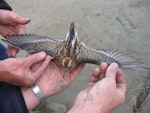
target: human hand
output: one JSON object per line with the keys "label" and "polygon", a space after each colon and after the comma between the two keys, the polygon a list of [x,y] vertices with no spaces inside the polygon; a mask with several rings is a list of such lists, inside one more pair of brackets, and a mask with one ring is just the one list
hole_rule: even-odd
{"label": "human hand", "polygon": [[[19,85],[20,86],[29,86],[33,85],[33,84],[39,77],[44,71],[48,64],[49,64],[50,58],[50,57],[45,55],[47,54],[43,52],[35,54],[34,54],[26,58],[9,58],[0,62],[0,65],[2,65],[0,69],[0,74],[4,76],[0,76],[0,80],[4,82],[6,82]],[[36,65],[39,65],[39,67],[35,70],[31,69],[37,66]]]}
{"label": "human hand", "polygon": [[[0,34],[5,37],[10,36],[8,35],[19,34],[24,34],[25,30],[25,25],[30,22],[30,19],[28,18],[23,18],[18,15],[15,13],[11,11],[5,10],[0,9]],[[16,52],[17,54],[19,50],[11,46],[8,46],[7,51],[8,56],[11,57],[16,55]]]}
{"label": "human hand", "polygon": [[114,63],[112,64],[108,67],[106,63],[101,63],[99,70],[97,67],[93,72],[89,83],[89,87],[86,89],[80,92],[78,96],[76,98],[74,102],[74,104],[72,108],[68,113],[107,113],[120,105],[125,101],[126,83],[123,77],[123,73],[122,72],[118,67],[118,65]]}
{"label": "human hand", "polygon": [[[45,97],[51,96],[56,94],[60,92],[69,86],[73,81],[79,74],[82,70],[84,68],[85,64],[82,64],[76,65],[72,67],[67,70],[65,70],[63,66],[59,63],[58,62],[57,60],[52,60],[49,65],[46,69],[44,73],[39,79],[36,84],[37,84],[42,91]],[[35,68],[34,68],[35,70],[37,69]]]}

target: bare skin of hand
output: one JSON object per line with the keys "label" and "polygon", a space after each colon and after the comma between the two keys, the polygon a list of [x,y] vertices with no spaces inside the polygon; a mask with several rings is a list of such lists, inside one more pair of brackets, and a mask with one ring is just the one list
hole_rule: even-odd
{"label": "bare skin of hand", "polygon": [[[84,68],[85,64],[82,64],[76,65],[72,67],[67,70],[64,70],[64,68],[58,61],[53,59],[49,56],[49,57],[51,60],[49,64],[44,72],[41,77],[37,80],[36,85],[38,85],[44,96],[46,98],[53,95],[57,94],[67,88],[79,74],[82,70]],[[29,111],[33,110],[39,103],[39,101],[35,95],[34,95],[32,90],[31,89],[31,88],[22,87],[22,91],[25,101],[27,107]],[[40,66],[41,64],[39,63],[35,65],[32,68],[33,71],[37,70]]]}
{"label": "bare skin of hand", "polygon": [[[15,13],[11,11],[0,9],[0,34],[4,37],[6,37],[10,35],[17,34],[24,34],[25,30],[25,25],[30,22],[30,18],[25,18],[21,17]],[[7,51],[8,56],[11,57],[16,55],[16,52],[17,54],[19,50],[11,46],[8,46]]]}
{"label": "bare skin of hand", "polygon": [[[1,61],[0,60],[0,65],[2,65],[0,71],[0,75],[4,75],[2,76],[0,76],[0,81],[6,82],[14,84],[21,86],[30,86],[34,84],[34,83],[44,71],[49,63],[50,59],[50,57],[45,55],[47,54],[43,52],[39,53],[38,53],[30,56],[26,58],[9,58],[5,60]],[[37,65],[39,65],[40,63],[40,65],[36,70],[32,70],[33,67]]]}
{"label": "bare skin of hand", "polygon": [[82,64],[76,65],[72,67],[67,70],[65,70],[63,66],[60,63],[59,64],[57,60],[52,60],[49,65],[46,69],[44,73],[37,82],[36,84],[39,86],[43,93],[45,97],[51,96],[56,94],[60,92],[69,86],[73,81],[79,74],[82,70],[84,68],[85,64]]}
{"label": "bare skin of hand", "polygon": [[78,96],[76,98],[74,102],[74,104],[70,111],[68,113],[107,113],[109,112],[123,103],[124,103],[125,99],[126,85],[126,83],[124,79],[122,71],[119,69],[117,64],[115,63],[112,64],[108,67],[106,63],[102,63],[99,68],[96,68],[93,72],[89,83],[89,87],[86,89],[80,92]]}

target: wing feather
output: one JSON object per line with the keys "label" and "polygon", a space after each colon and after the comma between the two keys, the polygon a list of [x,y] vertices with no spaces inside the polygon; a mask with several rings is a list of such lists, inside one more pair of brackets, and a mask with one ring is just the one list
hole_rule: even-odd
{"label": "wing feather", "polygon": [[58,50],[60,50],[61,47],[62,49],[62,42],[61,40],[57,40],[49,37],[47,36],[41,36],[33,34],[25,34],[21,35],[14,35],[10,36],[5,39],[1,39],[4,41],[13,46],[21,49],[26,51],[30,53],[36,53],[38,52],[45,51],[45,52],[53,57],[55,57],[56,54]]}
{"label": "wing feather", "polygon": [[78,55],[79,55],[79,61],[77,62],[82,63],[91,63],[99,65],[100,64],[103,62],[106,62],[108,64],[112,64],[110,63],[116,62],[119,66],[121,68],[126,69],[143,70],[148,70],[146,69],[150,70],[150,68],[149,67],[145,67],[141,61],[140,60],[121,51],[110,49],[100,49],[98,50],[94,49],[90,49],[86,47],[82,46],[81,47],[80,51]]}

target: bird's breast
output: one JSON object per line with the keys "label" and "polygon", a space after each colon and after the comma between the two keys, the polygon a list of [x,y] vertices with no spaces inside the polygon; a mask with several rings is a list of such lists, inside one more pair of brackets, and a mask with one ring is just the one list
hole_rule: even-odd
{"label": "bird's breast", "polygon": [[65,57],[63,60],[62,64],[64,67],[66,69],[72,66],[72,58],[68,57]]}

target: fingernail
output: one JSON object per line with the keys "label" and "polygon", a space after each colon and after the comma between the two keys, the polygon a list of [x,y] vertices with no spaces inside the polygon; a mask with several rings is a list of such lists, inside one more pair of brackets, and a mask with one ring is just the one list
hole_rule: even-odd
{"label": "fingernail", "polygon": [[41,52],[39,53],[40,57],[45,57],[46,55],[46,53],[45,52]]}
{"label": "fingernail", "polygon": [[111,64],[113,68],[118,68],[118,64],[117,63],[113,63]]}

